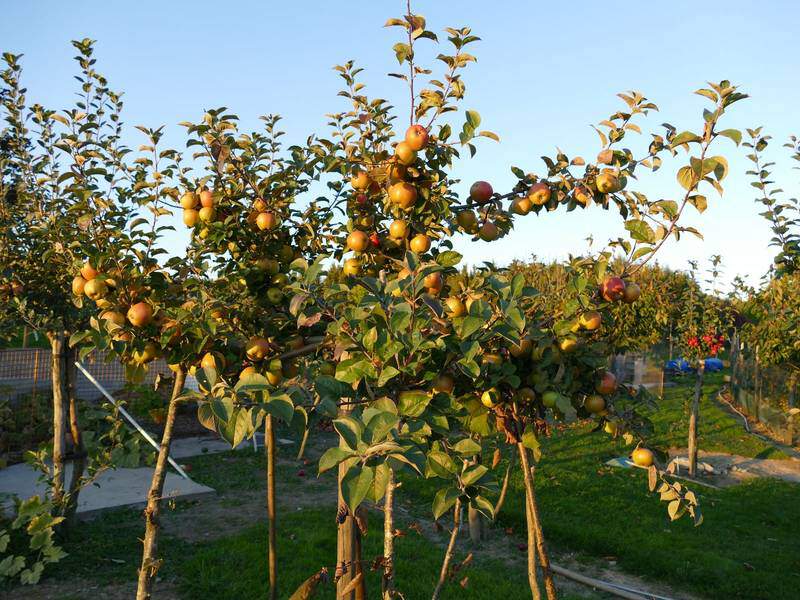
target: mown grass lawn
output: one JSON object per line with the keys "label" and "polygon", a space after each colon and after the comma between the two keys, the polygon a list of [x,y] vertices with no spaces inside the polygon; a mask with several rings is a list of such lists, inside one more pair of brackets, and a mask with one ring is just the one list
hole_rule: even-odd
{"label": "mown grass lawn", "polygon": [[[579,422],[544,441],[544,458],[537,471],[538,493],[547,538],[553,547],[577,554],[579,561],[599,566],[610,560],[631,574],[666,583],[674,589],[713,599],[800,599],[800,486],[764,479],[721,490],[697,487],[706,521],[697,529],[687,520],[669,523],[664,504],[647,492],[644,471],[607,468],[603,461],[629,452],[625,446]],[[263,598],[266,581],[266,528],[263,510],[264,455],[245,451],[191,458],[192,477],[221,491],[213,522],[193,520],[202,503],[176,503],[167,519],[185,518],[181,526],[213,533],[209,540],[176,535],[175,527],[163,536],[160,547],[165,560],[159,575],[183,598],[238,599]],[[302,581],[325,565],[331,567],[335,553],[335,507],[329,498],[334,485],[331,473],[316,480],[313,466],[284,461],[279,467],[280,537],[280,597],[286,598]],[[136,580],[142,529],[140,510],[125,509],[109,512],[87,523],[65,546],[70,555],[48,572],[47,579],[75,578],[107,586]],[[444,531],[432,534],[435,545],[406,526],[413,520],[429,519],[433,482],[406,479],[398,495],[404,510],[399,525],[407,534],[397,539],[399,587],[409,599],[429,597],[438,574],[450,516],[443,517]],[[499,556],[480,555],[462,574],[470,579],[464,589],[455,582],[446,588],[443,598],[476,599],[522,599],[530,597],[520,553],[512,543],[516,564]],[[740,423],[706,397],[701,410],[701,448],[762,457],[787,458],[767,444],[743,432]],[[685,446],[687,385],[669,389],[654,420],[661,446]],[[525,532],[519,473],[512,480],[513,489],[498,522],[501,528],[510,527],[520,536]],[[381,553],[382,525],[379,513],[373,513],[363,555],[371,558]],[[563,594],[563,598],[603,598],[588,590]],[[378,573],[367,574],[371,598],[379,588]],[[319,598],[333,598],[332,585],[324,586]],[[709,379],[706,394],[715,392],[720,381]],[[26,598],[25,589],[15,588],[9,597]],[[78,600],[81,596],[63,596],[64,600]],[[502,531],[494,531],[493,538],[503,537]]]}
{"label": "mown grass lawn", "polygon": [[[602,433],[591,433],[591,425],[578,423],[544,441],[543,459],[537,471],[537,489],[546,538],[560,547],[582,553],[586,557],[609,557],[630,573],[665,582],[709,598],[750,600],[800,598],[800,485],[763,479],[720,490],[689,485],[699,494],[705,522],[697,528],[687,519],[670,523],[664,504],[648,492],[644,470],[610,468],[603,463],[611,457],[627,455],[630,448]],[[700,449],[763,458],[789,458],[782,452],[744,431],[741,422],[713,403],[713,396],[719,388],[721,377],[708,377],[701,408]],[[684,406],[689,397],[691,380],[669,389],[652,417],[657,431],[654,440],[663,447],[686,447],[687,414]],[[518,472],[512,481],[513,490],[498,522],[522,530],[525,522],[521,476]],[[425,497],[430,482],[413,481],[406,487]]]}

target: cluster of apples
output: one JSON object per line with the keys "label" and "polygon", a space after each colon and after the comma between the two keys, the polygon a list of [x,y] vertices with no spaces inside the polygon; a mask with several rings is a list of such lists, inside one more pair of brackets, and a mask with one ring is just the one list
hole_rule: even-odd
{"label": "cluster of apples", "polygon": [[[212,191],[204,188],[199,188],[195,191],[188,191],[183,194],[180,199],[180,204],[183,209],[183,222],[187,227],[194,228],[199,223],[206,225],[215,221],[217,217],[214,195]],[[203,229],[200,236],[205,236],[202,232],[207,230]]]}
{"label": "cluster of apples", "polygon": [[426,232],[415,230],[414,226],[405,216],[413,210],[419,198],[418,190],[408,169],[418,163],[418,153],[427,146],[429,138],[428,132],[422,125],[416,124],[409,127],[403,140],[394,147],[394,155],[389,161],[385,171],[385,196],[388,200],[388,209],[395,217],[381,235],[376,229],[374,200],[384,195],[384,187],[365,170],[357,170],[351,178],[350,184],[354,191],[351,207],[353,227],[346,239],[346,249],[356,254],[344,261],[343,269],[344,275],[357,275],[368,260],[374,265],[384,264],[384,253],[400,249],[406,249],[419,254],[424,254],[431,248],[432,240]]}
{"label": "cluster of apples", "polygon": [[617,302],[621,301],[628,304],[635,302],[641,296],[641,290],[637,283],[631,282],[625,282],[622,278],[615,276],[605,278],[600,287],[600,294],[605,301],[610,302]]}
{"label": "cluster of apples", "polygon": [[[289,338],[282,346],[276,340],[258,336],[252,336],[245,345],[245,357],[244,367],[239,374],[239,379],[242,380],[254,374],[261,374],[266,378],[270,385],[276,386],[281,384],[284,380],[296,378],[299,373],[299,366],[295,360],[280,358],[279,352],[289,352],[298,350],[306,345],[306,341],[300,335]],[[208,362],[214,359],[213,355],[206,354],[200,366],[209,366]],[[224,369],[224,365],[211,364],[219,370]]]}
{"label": "cluster of apples", "polygon": [[[500,237],[500,229],[491,219],[491,212],[492,203],[501,200],[500,196],[495,195],[492,185],[485,181],[476,181],[470,188],[469,197],[470,203],[477,206],[478,214],[471,208],[466,208],[456,213],[456,222],[464,232],[476,236],[485,241],[494,241]],[[616,193],[624,189],[627,180],[614,169],[605,167],[595,176],[586,178],[584,182],[574,185],[566,196],[562,196],[565,201],[572,197],[578,205],[588,206],[596,191],[602,194]],[[508,210],[515,215],[524,216],[533,211],[535,207],[547,205],[555,195],[554,184],[547,181],[535,181],[523,195],[514,196]]]}
{"label": "cluster of apples", "polygon": [[[84,296],[93,301],[101,311],[99,317],[108,332],[113,334],[112,339],[119,342],[132,342],[135,337],[152,337],[152,332],[143,333],[145,329],[152,324],[158,327],[157,335],[168,333],[171,341],[181,335],[179,324],[173,320],[155,317],[152,305],[146,301],[136,299],[135,290],[121,290],[117,280],[119,275],[115,274],[102,273],[89,262],[85,262],[72,282],[72,293],[78,297]],[[131,351],[131,360],[138,364],[145,364],[160,356],[160,346],[153,341],[148,341],[142,347]],[[133,301],[128,300],[133,297]]]}

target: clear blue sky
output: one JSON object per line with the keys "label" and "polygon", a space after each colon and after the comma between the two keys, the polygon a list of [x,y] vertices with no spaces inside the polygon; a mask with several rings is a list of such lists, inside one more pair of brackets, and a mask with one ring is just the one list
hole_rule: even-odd
{"label": "clear blue sky", "polygon": [[[457,165],[465,190],[474,179],[487,179],[502,191],[514,182],[508,165],[541,171],[541,154],[552,154],[556,145],[571,155],[596,156],[599,139],[589,126],[621,107],[614,93],[630,89],[642,91],[662,108],[647,121],[653,130],[663,121],[698,130],[704,99],[691,93],[707,80],[730,79],[753,97],[737,105],[726,126],[742,128],[763,124],[776,139],[771,154],[783,189],[796,190],[800,173],[792,171],[780,145],[790,133],[800,133],[800,76],[795,49],[800,3],[788,0],[711,3],[691,0],[647,3],[578,1],[566,3],[417,0],[413,7],[438,34],[444,26],[470,26],[483,40],[472,48],[479,61],[466,71],[467,107],[480,111],[484,126],[500,134],[503,143],[485,142],[474,160]],[[114,88],[125,92],[127,124],[168,125],[167,143],[183,148],[182,120],[199,120],[204,108],[226,105],[239,115],[245,128],[257,127],[259,114],[282,113],[288,141],[301,141],[309,132],[325,132],[324,113],[346,109],[332,65],[354,57],[367,71],[365,80],[372,95],[389,98],[405,108],[406,92],[399,81],[384,76],[398,66],[391,50],[400,30],[381,27],[387,18],[404,12],[400,1],[193,2],[138,0],[134,2],[42,1],[5,3],[0,28],[0,49],[24,54],[25,78],[30,100],[58,109],[70,104],[75,87],[70,38],[96,38],[98,66]],[[742,150],[726,143],[724,150],[733,159],[724,199],[709,192],[710,208],[702,217],[690,219],[705,233],[705,243],[686,239],[668,244],[659,261],[684,269],[688,259],[723,254],[728,275],[745,274],[755,283],[771,262],[768,225],[757,215]],[[585,247],[584,238],[591,233],[600,244],[620,231],[618,220],[596,208],[576,216],[563,214],[526,217],[509,237],[495,244],[456,242],[469,261],[493,259],[502,264],[515,257],[557,258]],[[648,177],[642,188],[657,197],[676,198],[679,192],[672,167],[662,177]],[[128,142],[134,146],[141,141],[133,132]]]}

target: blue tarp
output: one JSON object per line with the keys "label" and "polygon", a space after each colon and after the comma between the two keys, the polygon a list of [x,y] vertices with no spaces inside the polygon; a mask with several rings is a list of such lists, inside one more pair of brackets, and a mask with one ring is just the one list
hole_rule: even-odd
{"label": "blue tarp", "polygon": [[[690,373],[695,371],[696,369],[683,359],[677,359],[675,360],[667,361],[664,368],[667,372],[682,373]],[[717,358],[707,358],[705,361],[705,372],[720,372],[723,368],[723,362]]]}

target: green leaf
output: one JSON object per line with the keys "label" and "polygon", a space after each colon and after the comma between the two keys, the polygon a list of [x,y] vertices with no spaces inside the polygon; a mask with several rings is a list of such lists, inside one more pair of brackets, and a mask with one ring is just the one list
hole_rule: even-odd
{"label": "green leaf", "polygon": [[356,509],[367,496],[374,479],[374,468],[353,466],[348,471],[342,480],[341,487],[342,497],[352,513],[355,513]]}
{"label": "green leaf", "polygon": [[717,134],[728,138],[735,142],[736,145],[739,146],[742,139],[742,135],[741,131],[734,129],[727,129],[716,133]]}
{"label": "green leaf", "polygon": [[462,260],[462,255],[458,252],[451,250],[446,251],[442,252],[437,256],[436,261],[438,264],[444,267],[452,267],[458,264]]}
{"label": "green leaf", "polygon": [[473,130],[479,126],[481,122],[481,118],[478,112],[474,110],[466,110],[466,121]]}
{"label": "green leaf", "polygon": [[333,421],[334,428],[341,437],[344,442],[350,450],[355,451],[358,449],[358,444],[361,440],[362,434],[362,425],[360,421],[350,416],[344,416]]}
{"label": "green leaf", "polygon": [[697,181],[697,177],[694,172],[691,166],[684,166],[679,169],[677,175],[677,179],[679,183],[684,189],[689,190],[694,186]]}
{"label": "green leaf", "polygon": [[353,456],[353,453],[347,450],[337,447],[332,447],[325,451],[319,460],[318,467],[318,475],[336,466],[344,460]]}
{"label": "green leaf", "polygon": [[434,498],[432,509],[434,518],[438,520],[438,519],[455,505],[456,501],[460,495],[460,491],[452,487],[447,487],[437,491]]}
{"label": "green leaf", "polygon": [[531,450],[535,461],[539,462],[541,458],[541,448],[537,436],[530,425],[525,428],[522,438],[522,442],[525,447]]}
{"label": "green leaf", "polygon": [[385,440],[387,436],[399,421],[399,417],[395,414],[390,412],[380,412],[369,419],[364,431],[364,440],[371,445]]}
{"label": "green leaf", "polygon": [[479,454],[481,451],[481,445],[471,438],[465,438],[456,443],[453,447],[453,451],[463,456],[473,456]]}
{"label": "green leaf", "polygon": [[689,131],[684,131],[673,138],[671,145],[674,148],[679,145],[689,143],[696,142],[700,142],[703,140],[699,136]]}
{"label": "green leaf", "polygon": [[453,477],[457,472],[457,468],[455,463],[451,457],[445,453],[437,450],[433,450],[427,454],[426,470],[436,476],[448,479]]}
{"label": "green leaf", "polygon": [[432,397],[429,393],[423,390],[413,390],[411,391],[404,391],[400,393],[398,400],[398,410],[400,415],[411,417],[419,417],[424,411],[430,402]]}
{"label": "green leaf", "polygon": [[640,242],[651,244],[655,242],[655,233],[648,223],[642,220],[633,219],[626,221],[625,228],[630,232],[633,239]]}
{"label": "green leaf", "polygon": [[475,484],[490,470],[485,466],[480,463],[469,468],[462,474],[461,479],[464,486],[470,486]]}
{"label": "green leaf", "polygon": [[271,396],[265,406],[266,411],[286,423],[290,423],[294,416],[294,405],[289,396],[284,394],[277,396]]}

